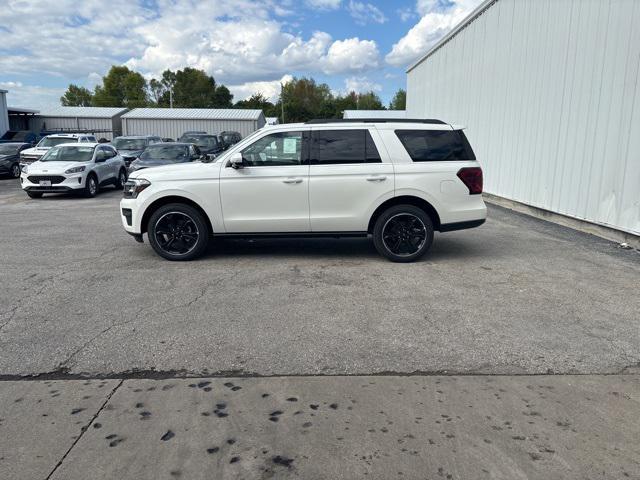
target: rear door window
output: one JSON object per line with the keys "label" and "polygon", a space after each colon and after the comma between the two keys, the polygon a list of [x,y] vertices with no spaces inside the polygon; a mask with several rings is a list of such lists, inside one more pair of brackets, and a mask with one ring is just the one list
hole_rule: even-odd
{"label": "rear door window", "polygon": [[462,130],[396,130],[395,132],[410,156],[414,162],[438,161],[463,161],[476,160],[475,155]]}
{"label": "rear door window", "polygon": [[362,130],[321,130],[312,132],[313,144],[311,159],[311,164],[347,164],[373,162],[381,162],[380,156],[368,130],[364,129]]}

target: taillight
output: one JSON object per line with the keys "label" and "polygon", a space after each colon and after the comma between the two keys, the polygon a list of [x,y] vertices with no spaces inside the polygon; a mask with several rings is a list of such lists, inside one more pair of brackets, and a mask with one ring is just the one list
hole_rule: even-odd
{"label": "taillight", "polygon": [[458,171],[457,175],[461,180],[468,188],[470,194],[481,194],[483,190],[483,175],[481,167],[466,167],[468,168],[463,168]]}

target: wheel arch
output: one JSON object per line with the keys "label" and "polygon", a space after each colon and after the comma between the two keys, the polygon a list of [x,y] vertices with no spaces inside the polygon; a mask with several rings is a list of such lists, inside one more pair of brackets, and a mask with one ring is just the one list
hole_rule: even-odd
{"label": "wheel arch", "polygon": [[147,233],[148,228],[147,227],[150,217],[157,209],[165,205],[173,203],[182,203],[191,206],[200,212],[203,216],[209,229],[209,233],[213,234],[213,229],[211,221],[204,209],[194,201],[186,197],[178,195],[169,195],[155,200],[145,209],[140,223],[141,233]]}
{"label": "wheel arch", "polygon": [[402,195],[387,200],[377,207],[370,218],[367,230],[368,233],[372,233],[375,223],[380,215],[389,208],[396,205],[403,205],[407,204],[415,206],[423,210],[430,218],[433,224],[434,230],[439,230],[441,223],[439,214],[432,204],[420,197],[409,195]]}

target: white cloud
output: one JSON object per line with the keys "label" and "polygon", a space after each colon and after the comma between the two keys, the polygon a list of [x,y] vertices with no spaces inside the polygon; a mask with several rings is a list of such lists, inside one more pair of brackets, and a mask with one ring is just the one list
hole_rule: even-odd
{"label": "white cloud", "polygon": [[308,5],[312,8],[323,10],[334,10],[339,8],[342,0],[306,0],[307,5]]}
{"label": "white cloud", "polygon": [[369,3],[359,2],[360,1],[350,0],[347,9],[358,25],[365,25],[369,23],[377,23],[381,24],[386,22],[387,19],[381,10],[375,6]]}
{"label": "white cloud", "polygon": [[39,108],[48,107],[60,104],[59,98],[64,94],[66,88],[62,87],[46,87],[34,85],[24,85],[20,82],[8,81],[10,82],[0,82],[0,88],[8,90],[7,97],[8,106],[15,107]]}
{"label": "white cloud", "polygon": [[402,22],[406,22],[412,19],[416,16],[415,12],[410,8],[405,7],[398,10],[397,11],[398,15]]}
{"label": "white cloud", "polygon": [[[306,37],[285,30],[291,27],[278,21],[278,17],[290,14],[295,3],[276,0],[222,0],[202,2],[191,0],[157,0],[152,8],[146,8],[151,2],[140,3],[127,0],[111,0],[107,6],[102,0],[59,0],[53,9],[47,0],[33,0],[28,2],[11,1],[7,8],[0,9],[0,25],[8,25],[10,29],[0,29],[0,71],[4,78],[10,75],[46,75],[60,77],[92,87],[112,64],[125,64],[140,71],[145,77],[158,76],[167,68],[176,69],[188,66],[204,69],[222,83],[239,86],[251,82],[275,81],[287,73],[299,71],[308,74],[357,74],[380,65],[380,55],[375,41],[355,38],[333,39],[327,32],[316,32]],[[341,5],[337,0],[313,0],[317,5],[328,8]]]}
{"label": "white cloud", "polygon": [[403,37],[395,44],[385,58],[388,63],[395,66],[406,66],[428,51],[441,38],[461,21],[479,4],[482,0],[417,0],[416,11],[423,16],[418,23]]}
{"label": "white cloud", "polygon": [[234,96],[234,101],[244,100],[257,93],[261,93],[263,95],[270,101],[274,103],[278,100],[281,88],[281,84],[287,84],[294,78],[290,75],[284,75],[280,80],[268,81],[249,82],[239,85],[232,85],[228,86],[231,92]]}
{"label": "white cloud", "polygon": [[354,92],[358,93],[379,92],[382,90],[382,86],[379,84],[372,81],[365,77],[351,77],[346,79],[345,80],[345,93]]}
{"label": "white cloud", "polygon": [[378,61],[379,53],[375,41],[361,40],[358,37],[349,39],[336,41],[331,44],[326,56],[322,59],[323,67],[323,71],[328,74],[352,72],[360,72],[378,67]]}

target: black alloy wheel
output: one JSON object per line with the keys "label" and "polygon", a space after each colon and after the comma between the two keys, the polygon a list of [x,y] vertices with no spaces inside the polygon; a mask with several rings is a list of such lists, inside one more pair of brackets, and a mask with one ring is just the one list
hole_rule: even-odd
{"label": "black alloy wheel", "polygon": [[169,260],[190,260],[203,254],[206,250],[209,237],[209,229],[206,221],[201,213],[191,206],[184,204],[171,204],[161,207],[152,214],[148,224],[148,234],[149,240],[156,253]]}
{"label": "black alloy wheel", "polygon": [[412,205],[397,205],[382,213],[376,222],[373,234],[374,244],[379,253],[396,262],[410,262],[419,258],[429,250],[433,240],[433,224],[428,215],[421,209]]}

